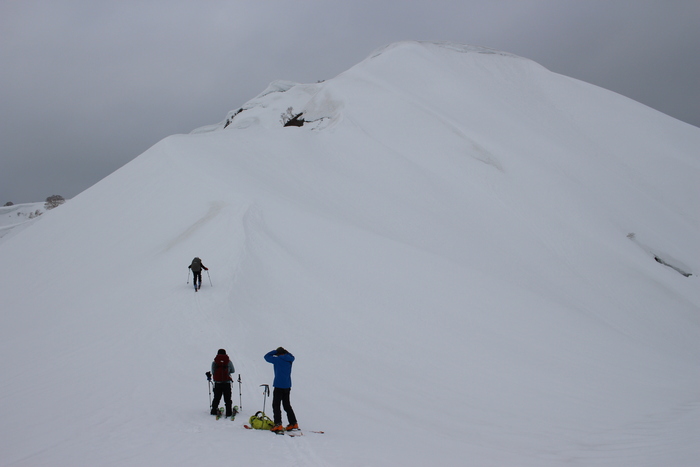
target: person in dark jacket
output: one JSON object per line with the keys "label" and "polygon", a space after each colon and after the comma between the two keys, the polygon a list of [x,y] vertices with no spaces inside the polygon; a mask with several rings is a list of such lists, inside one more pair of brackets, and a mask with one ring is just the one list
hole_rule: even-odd
{"label": "person in dark jacket", "polygon": [[229,417],[233,415],[232,402],[231,394],[232,394],[231,386],[232,382],[230,375],[235,372],[234,366],[229,357],[226,353],[225,349],[219,349],[217,354],[211,366],[211,372],[214,383],[214,398],[212,402],[211,411],[211,415],[217,415],[220,400],[223,396],[225,404],[226,416]]}
{"label": "person in dark jacket", "polygon": [[192,270],[193,276],[193,283],[196,292],[201,288],[202,278],[201,273],[202,269],[207,270],[208,272],[208,268],[204,265],[199,257],[195,257],[192,261],[188,268]]}
{"label": "person in dark jacket", "polygon": [[284,408],[289,423],[285,430],[289,431],[299,429],[296,417],[290,402],[290,394],[292,385],[291,378],[292,364],[296,358],[284,348],[280,347],[267,353],[264,358],[267,362],[272,363],[274,367],[273,396],[273,410],[274,426],[271,431],[281,431],[285,429],[282,425],[282,418],[280,406]]}

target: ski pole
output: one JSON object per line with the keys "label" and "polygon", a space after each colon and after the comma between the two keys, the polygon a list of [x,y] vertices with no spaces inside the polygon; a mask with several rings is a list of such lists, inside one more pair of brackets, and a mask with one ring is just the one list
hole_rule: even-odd
{"label": "ski pole", "polygon": [[206,374],[208,382],[209,392],[209,407],[211,408],[212,403],[211,394],[211,372],[207,371]]}
{"label": "ski pole", "polygon": [[189,281],[190,269],[188,269],[187,282],[188,285],[189,283]]}
{"label": "ski pole", "polygon": [[242,398],[241,387],[241,383],[242,383],[240,374],[238,375],[239,393],[239,408],[242,409]]}
{"label": "ski pole", "polygon": [[269,390],[269,385],[265,384],[262,384],[261,387],[264,387],[263,393],[264,395],[264,401],[263,410],[263,414],[265,414],[265,409],[266,397],[269,396],[270,391]]}
{"label": "ski pole", "polygon": [[214,287],[213,286],[213,284],[212,284],[208,269],[207,270],[207,274],[210,282],[210,286]]}

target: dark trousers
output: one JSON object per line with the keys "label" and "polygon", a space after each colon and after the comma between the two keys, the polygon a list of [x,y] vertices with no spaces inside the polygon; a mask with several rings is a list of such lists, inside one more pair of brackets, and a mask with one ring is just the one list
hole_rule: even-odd
{"label": "dark trousers", "polygon": [[281,425],[282,421],[281,408],[281,404],[286,413],[289,424],[292,425],[298,423],[290,403],[290,394],[291,388],[274,388],[273,393],[273,401],[272,401],[274,421],[275,425]]}
{"label": "dark trousers", "polygon": [[231,416],[232,414],[231,384],[226,382],[214,382],[214,397],[212,403],[212,414],[215,414],[218,409],[219,404],[222,397],[223,396],[225,403],[226,412],[226,416]]}
{"label": "dark trousers", "polygon": [[193,275],[193,283],[195,287],[196,288],[200,286],[201,286],[202,279],[201,270],[199,271],[192,271]]}

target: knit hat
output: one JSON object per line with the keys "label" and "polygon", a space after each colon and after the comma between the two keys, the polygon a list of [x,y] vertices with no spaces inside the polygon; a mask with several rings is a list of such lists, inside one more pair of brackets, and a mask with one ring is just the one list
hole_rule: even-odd
{"label": "knit hat", "polygon": [[225,349],[219,349],[217,354],[220,355],[225,355],[226,353]]}

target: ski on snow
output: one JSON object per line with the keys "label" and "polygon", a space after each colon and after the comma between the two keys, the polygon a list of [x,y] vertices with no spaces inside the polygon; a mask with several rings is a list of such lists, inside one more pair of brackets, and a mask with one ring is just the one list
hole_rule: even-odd
{"label": "ski on snow", "polygon": [[[232,414],[229,419],[234,422],[235,418],[239,411],[239,407],[238,406],[234,406],[232,410]],[[219,407],[216,416],[216,420],[218,420],[224,416],[224,407]]]}
{"label": "ski on snow", "polygon": [[[272,432],[271,430],[261,430],[264,431],[269,431],[278,435],[286,435],[291,437],[304,436],[304,431],[297,429],[293,430],[287,431],[286,430]],[[309,433],[320,434],[324,434],[324,431],[316,431],[310,430]],[[252,430],[253,428],[245,423],[243,426],[246,429]]]}

